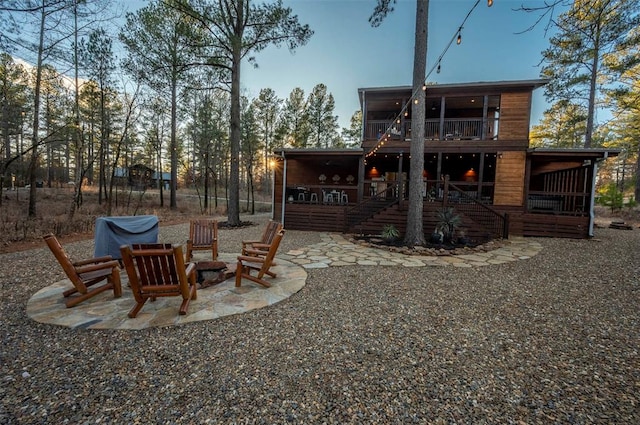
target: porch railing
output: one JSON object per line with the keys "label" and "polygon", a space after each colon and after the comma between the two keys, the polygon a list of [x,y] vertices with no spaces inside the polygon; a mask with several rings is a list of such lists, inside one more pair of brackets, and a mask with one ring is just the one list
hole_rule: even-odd
{"label": "porch railing", "polygon": [[488,232],[489,239],[496,238],[507,238],[509,229],[508,214],[501,213],[495,210],[490,206],[478,200],[477,197],[472,196],[454,184],[449,183],[444,185],[443,207],[445,207],[449,204],[453,204],[454,208],[468,217]]}
{"label": "porch railing", "polygon": [[[492,140],[498,137],[498,119],[489,119],[485,120],[481,118],[446,118],[442,121],[439,119],[425,119],[425,140]],[[405,120],[399,123],[389,120],[368,120],[366,124],[365,139],[380,139],[386,132],[391,139],[398,139],[402,140],[411,138],[411,120]]]}
{"label": "porch railing", "polygon": [[535,213],[563,215],[586,216],[590,208],[590,202],[591,196],[587,193],[573,193],[534,191],[530,191],[527,200],[527,211],[531,213]]}
{"label": "porch railing", "polygon": [[372,217],[379,212],[399,202],[397,195],[398,191],[398,183],[388,185],[385,189],[374,194],[370,197],[365,199],[351,208],[345,210],[347,227],[351,227],[363,222]]}

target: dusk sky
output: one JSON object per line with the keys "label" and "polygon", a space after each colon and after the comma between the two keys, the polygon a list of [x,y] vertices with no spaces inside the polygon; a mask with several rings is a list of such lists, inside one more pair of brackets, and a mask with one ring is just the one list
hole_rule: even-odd
{"label": "dusk sky", "polygon": [[[241,78],[244,94],[255,98],[262,88],[273,88],[281,99],[285,99],[295,87],[301,87],[307,96],[316,84],[323,83],[334,97],[340,126],[347,127],[353,113],[359,109],[358,88],[411,85],[415,26],[415,0],[398,0],[394,10],[378,28],[372,28],[368,21],[377,0],[283,0],[284,5],[291,8],[302,24],[308,24],[315,33],[307,44],[299,48],[292,54],[285,48],[270,47],[255,55],[259,68],[253,69],[248,63],[243,67]],[[494,0],[493,7],[487,7],[487,0],[481,0],[463,25],[461,45],[452,44],[443,59],[440,73],[432,72],[427,82],[446,83],[534,79],[539,78],[541,52],[548,46],[548,36],[544,32],[545,21],[531,31],[526,31],[536,20],[538,15],[514,10],[523,5],[540,5],[542,1],[508,0]],[[427,71],[431,69],[477,0],[430,0]],[[534,92],[532,124],[536,124],[547,107],[541,88]],[[122,2],[131,11],[148,2],[135,0]]]}
{"label": "dusk sky", "polygon": [[[285,48],[269,48],[256,55],[259,68],[243,67],[242,85],[253,96],[257,96],[261,88],[270,87],[282,98],[286,98],[294,87],[300,87],[308,94],[317,83],[324,83],[334,97],[341,127],[347,127],[353,113],[359,109],[358,88],[411,85],[415,26],[415,0],[399,0],[393,11],[380,27],[374,28],[367,22],[375,5],[375,0],[285,0],[284,5],[290,7],[301,23],[308,24],[315,32],[309,43],[292,54]],[[513,10],[523,5],[540,5],[541,1],[495,0],[492,7],[487,7],[487,0],[481,0],[464,25],[461,45],[452,44],[443,59],[440,73],[433,72],[426,81],[442,83],[535,79],[539,77],[541,52],[549,45],[544,33],[544,25],[539,25],[532,31],[522,33],[536,21],[537,15]],[[430,0],[427,71],[432,68],[477,0]],[[547,107],[541,88],[534,92],[532,124],[536,124]]]}

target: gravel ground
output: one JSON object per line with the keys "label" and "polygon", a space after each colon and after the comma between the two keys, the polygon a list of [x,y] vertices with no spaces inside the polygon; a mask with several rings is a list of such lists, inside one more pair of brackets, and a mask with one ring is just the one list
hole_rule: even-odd
{"label": "gravel ground", "polygon": [[[26,302],[35,291],[64,276],[51,254],[43,248],[0,256],[1,272],[0,424],[29,423],[172,423],[278,424],[283,423],[418,423],[422,424],[543,423],[640,423],[640,328],[638,307],[640,295],[640,230],[627,231],[599,228],[593,240],[539,239],[544,248],[534,259],[481,268],[427,267],[416,268],[351,266],[308,270],[307,286],[283,303],[235,316],[181,326],[130,331],[75,330],[37,323],[26,317]],[[239,240],[258,237],[265,219],[249,217],[257,226],[220,230],[221,252],[238,252]],[[281,247],[282,252],[320,241],[316,233],[288,231]],[[161,241],[182,242],[188,232],[187,224],[161,228]],[[91,240],[66,245],[73,257],[83,258],[93,251]]]}

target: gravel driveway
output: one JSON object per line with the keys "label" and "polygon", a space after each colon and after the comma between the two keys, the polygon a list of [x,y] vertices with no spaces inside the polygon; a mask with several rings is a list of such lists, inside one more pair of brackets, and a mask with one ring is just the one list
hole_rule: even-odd
{"label": "gravel driveway", "polygon": [[[181,326],[130,331],[76,330],[37,323],[26,317],[26,302],[34,292],[65,275],[46,248],[1,255],[0,424],[54,423],[206,423],[239,424],[450,423],[454,424],[509,423],[601,423],[640,424],[640,232],[599,228],[592,240],[538,239],[544,249],[532,259],[481,268],[350,266],[308,270],[307,284],[299,293],[276,305],[235,316]],[[238,252],[239,240],[259,237],[266,217],[242,217],[257,224],[249,228],[220,230],[220,252]],[[288,231],[279,250],[283,252],[320,241],[316,233]],[[184,242],[189,225],[161,227],[161,241]],[[93,252],[92,240],[65,245],[73,258],[85,258]]]}

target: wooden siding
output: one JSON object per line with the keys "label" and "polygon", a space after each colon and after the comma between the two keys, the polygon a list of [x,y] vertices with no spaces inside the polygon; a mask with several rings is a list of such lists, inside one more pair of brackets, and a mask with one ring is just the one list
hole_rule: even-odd
{"label": "wooden siding", "polygon": [[[403,237],[406,232],[407,210],[397,205],[393,205],[373,217],[349,230],[356,233],[377,235],[381,233],[384,226],[391,224],[397,228]],[[438,224],[437,211],[443,207],[440,203],[425,201],[423,207],[423,230],[427,240]],[[487,231],[460,212],[459,213],[462,219],[462,224],[457,233],[464,231],[465,235],[474,240],[485,240],[489,239]]]}
{"label": "wooden siding", "polygon": [[518,92],[514,93],[502,93],[500,105],[500,125],[498,133],[499,140],[528,140],[529,132],[531,100],[531,92]]}
{"label": "wooden siding", "polygon": [[504,205],[519,206],[523,206],[524,192],[525,170],[526,152],[522,151],[506,151],[500,153],[496,165],[496,176],[494,190],[494,197],[493,204],[496,206]]}
{"label": "wooden siding", "polygon": [[[285,228],[293,230],[309,230],[320,231],[347,232],[362,234],[379,235],[385,225],[394,225],[403,236],[406,232],[407,211],[396,204],[388,208],[359,224],[347,230],[346,219],[346,213],[347,207],[297,204],[287,204],[285,220]],[[427,237],[434,231],[437,223],[436,213],[441,207],[441,203],[425,202],[423,209],[423,229]],[[461,228],[467,236],[473,239],[485,240],[488,238],[487,231],[462,214],[463,222]]]}
{"label": "wooden siding", "polygon": [[574,216],[543,214],[515,213],[510,213],[510,231],[515,235],[521,235],[527,237],[549,237],[572,238],[580,239],[589,237],[589,218],[582,216]]}
{"label": "wooden siding", "polygon": [[[363,223],[346,230],[346,206],[328,206],[308,204],[286,204],[285,228],[293,230],[341,232],[347,232],[367,234],[380,234],[384,225],[393,224],[404,235],[406,228],[406,210],[394,205],[381,212]],[[529,214],[516,207],[505,207],[498,210],[509,215],[509,235],[531,237],[551,237],[574,238],[579,239],[588,237],[589,217],[539,214]],[[429,235],[436,226],[435,211],[442,206],[438,203],[424,202],[424,213],[423,227],[425,234]],[[486,231],[478,226],[463,215],[463,229],[467,235],[473,239],[481,239],[486,236]]]}
{"label": "wooden siding", "polygon": [[319,231],[340,232],[344,232],[346,228],[346,211],[347,207],[343,206],[320,205],[308,204],[298,204],[292,203],[286,205],[286,210],[284,224],[285,228],[291,230]]}

